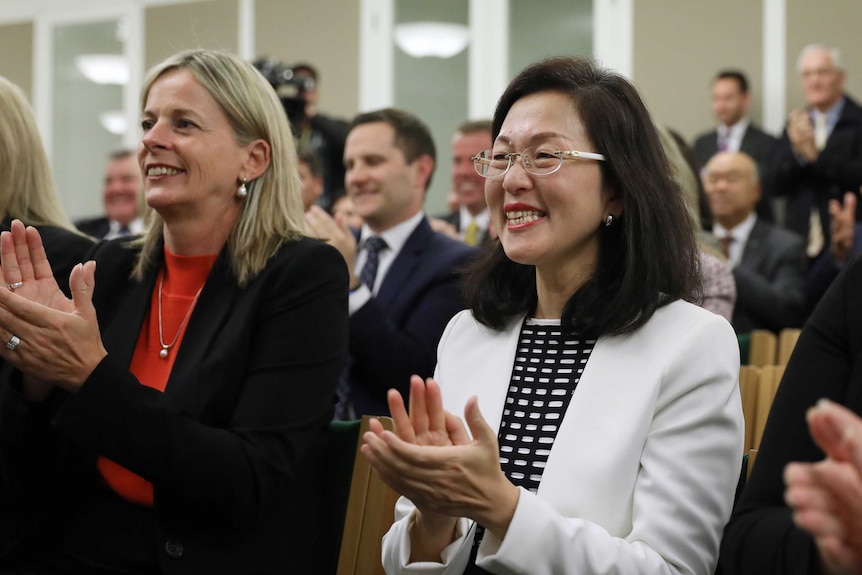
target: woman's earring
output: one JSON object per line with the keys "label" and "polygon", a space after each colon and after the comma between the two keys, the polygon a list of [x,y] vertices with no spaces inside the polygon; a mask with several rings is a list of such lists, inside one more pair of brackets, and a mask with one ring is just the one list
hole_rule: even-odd
{"label": "woman's earring", "polygon": [[608,214],[604,221],[605,228],[606,227],[608,227],[612,225],[614,219],[613,215],[609,214]]}
{"label": "woman's earring", "polygon": [[246,197],[248,192],[246,184],[246,181],[243,177],[241,184],[238,189],[237,192],[237,197],[242,198]]}

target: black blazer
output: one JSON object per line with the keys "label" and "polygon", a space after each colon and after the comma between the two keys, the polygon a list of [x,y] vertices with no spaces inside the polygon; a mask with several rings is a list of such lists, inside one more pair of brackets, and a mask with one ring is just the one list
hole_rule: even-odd
{"label": "black blazer", "polygon": [[0,565],[6,555],[47,526],[63,524],[57,510],[92,487],[95,456],[103,455],[154,482],[153,551],[164,573],[311,573],[318,528],[322,451],[319,447],[331,418],[335,386],[346,356],[347,326],[347,275],[343,259],[335,249],[314,240],[302,239],[285,245],[259,276],[242,289],[237,286],[223,252],[215,264],[191,316],[164,393],[139,384],[128,368],[142,325],[148,316],[156,275],[155,269],[142,282],[128,279],[136,254],[124,240],[102,242],[94,252],[97,265],[94,301],[108,354],[75,395],[55,391],[44,403],[29,405],[22,401],[9,377],[0,386]]}
{"label": "black blazer", "polygon": [[110,230],[110,220],[106,217],[95,217],[97,218],[84,219],[75,221],[74,224],[78,230],[96,239],[102,239],[107,235]]}
{"label": "black blazer", "polygon": [[804,321],[805,287],[807,264],[804,240],[795,233],[779,228],[773,224],[757,219],[744,248],[741,261],[733,270],[737,294],[732,321],[735,330],[739,333],[749,332],[753,329],[765,329],[777,332],[786,327],[800,327]]}
{"label": "black blazer", "polygon": [[[807,238],[809,229],[811,208],[815,206],[819,209],[826,247],[829,243],[830,223],[828,211],[828,200],[834,199],[842,200],[845,192],[854,192],[859,199],[859,189],[862,184],[862,108],[853,100],[845,95],[844,109],[817,160],[810,164],[801,164],[790,143],[786,130],[776,146],[770,161],[774,195],[787,197],[786,227]],[[862,219],[862,199],[857,204],[856,221]]]}
{"label": "black blazer", "polygon": [[412,374],[428,377],[432,375],[436,364],[436,346],[449,320],[466,305],[460,284],[458,271],[477,253],[474,248],[432,230],[424,217],[406,242],[389,269],[377,294],[350,317],[350,357],[345,375],[350,389],[350,397],[357,414],[388,415],[389,411],[386,396],[388,389],[398,389],[406,400],[409,396],[409,381]]}
{"label": "black blazer", "polygon": [[[772,177],[770,173],[769,160],[778,139],[765,132],[753,123],[749,123],[740,145],[740,151],[746,153],[754,159],[758,167],[761,182],[762,194],[756,206],[757,216],[768,221],[775,221],[771,204],[772,190]],[[703,167],[718,150],[718,134],[717,129],[697,137],[694,143],[695,156],[699,165]]]}
{"label": "black blazer", "polygon": [[820,573],[816,548],[811,536],[793,524],[790,510],[784,502],[784,483],[782,476],[785,465],[792,461],[813,462],[823,459],[824,454],[813,442],[805,421],[805,411],[823,397],[844,405],[858,414],[862,414],[862,297],[862,258],[851,262],[831,286],[806,324],[786,368],[770,411],[756,463],[728,524],[721,545],[719,573],[726,575],[809,575]]}

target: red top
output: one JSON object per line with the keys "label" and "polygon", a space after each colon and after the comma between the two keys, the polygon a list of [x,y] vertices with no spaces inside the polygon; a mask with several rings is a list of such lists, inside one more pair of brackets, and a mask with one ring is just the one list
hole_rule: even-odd
{"label": "red top", "polygon": [[[165,265],[151,297],[150,313],[143,323],[130,365],[130,371],[137,377],[141,384],[164,391],[188,323],[186,317],[191,315],[193,307],[211,269],[218,255],[194,256],[181,256],[170,253],[165,247]],[[130,502],[145,506],[153,506],[153,488],[152,483],[105,457],[98,457],[97,464],[99,471],[110,488]],[[166,358],[160,357],[159,353],[162,349],[159,330],[159,284],[161,280],[162,341],[170,347]]]}

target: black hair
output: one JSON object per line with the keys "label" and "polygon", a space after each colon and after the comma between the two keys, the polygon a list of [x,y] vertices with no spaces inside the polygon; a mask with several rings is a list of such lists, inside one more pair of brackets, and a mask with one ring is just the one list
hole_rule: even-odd
{"label": "black hair", "polygon": [[[589,336],[630,333],[645,323],[660,306],[681,298],[696,301],[701,293],[695,237],[681,192],[674,180],[652,119],[634,86],[622,76],[602,68],[587,58],[556,57],[539,61],[527,67],[512,80],[498,102],[493,119],[493,138],[497,137],[508,112],[515,102],[528,95],[544,92],[559,92],[569,97],[596,152],[604,154],[606,161],[599,163],[603,181],[621,200],[624,212],[609,226],[596,222],[600,230],[600,246],[595,272],[582,286],[573,286],[573,295],[564,307],[561,320],[565,330]],[[499,241],[485,251],[468,273],[465,284],[469,303],[477,320],[492,329],[503,330],[514,318],[535,312],[537,300],[535,267],[511,262]]]}
{"label": "black hair", "polygon": [[722,70],[714,78],[713,82],[724,79],[728,79],[736,81],[742,94],[747,94],[749,90],[749,84],[746,76],[742,71],[736,70]]}

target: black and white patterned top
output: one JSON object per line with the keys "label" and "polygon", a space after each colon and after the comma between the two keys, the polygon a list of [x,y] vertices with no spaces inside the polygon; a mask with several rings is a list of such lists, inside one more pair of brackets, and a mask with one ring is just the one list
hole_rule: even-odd
{"label": "black and white patterned top", "polygon": [[[572,396],[597,340],[581,338],[575,335],[563,335],[560,320],[540,319],[526,319],[522,326],[498,436],[501,467],[508,479],[514,484],[535,493],[538,489],[550,451]],[[484,536],[484,527],[475,524],[476,530],[470,556],[463,575],[476,575],[488,573],[475,565],[478,549]]]}
{"label": "black and white patterned top", "polygon": [[522,327],[498,437],[502,469],[511,482],[533,492],[537,491],[551,448],[571,399],[595,344],[596,339],[584,339],[574,335],[563,335],[559,320],[526,319]]}

